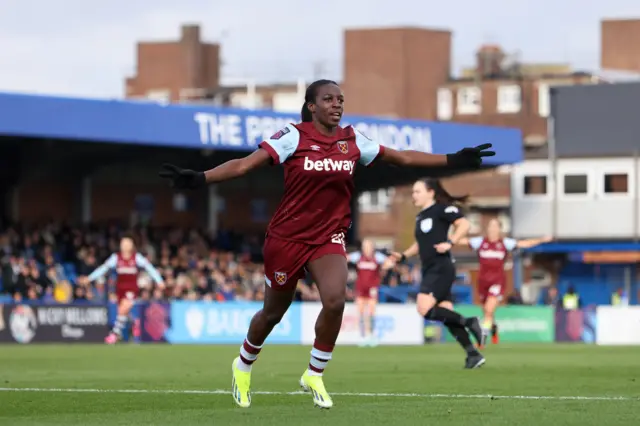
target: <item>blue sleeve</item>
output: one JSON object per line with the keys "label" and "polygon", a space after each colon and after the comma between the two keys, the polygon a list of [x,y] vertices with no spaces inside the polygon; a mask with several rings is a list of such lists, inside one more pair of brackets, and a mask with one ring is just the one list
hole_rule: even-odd
{"label": "blue sleeve", "polygon": [[482,237],[471,237],[473,238],[469,238],[469,246],[474,250],[479,250],[484,240],[484,238]]}
{"label": "blue sleeve", "polygon": [[518,241],[512,238],[504,238],[503,240],[503,244],[506,250],[510,252],[515,250],[517,247]]}
{"label": "blue sleeve", "polygon": [[381,265],[382,264],[386,261],[387,257],[381,253],[380,252],[376,252],[375,255],[375,259],[377,264]]}
{"label": "blue sleeve", "polygon": [[114,254],[112,254],[105,263],[100,266],[90,274],[87,278],[89,282],[92,282],[99,278],[104,276],[111,270],[116,268],[117,264],[117,256]]}
{"label": "blue sleeve", "polygon": [[300,137],[300,133],[294,125],[290,124],[276,133],[268,139],[260,143],[259,147],[267,151],[271,157],[274,164],[282,164],[297,150]]}
{"label": "blue sleeve", "polygon": [[361,257],[361,253],[359,252],[352,252],[354,253],[350,253],[347,257],[348,263],[356,264],[360,259]]}
{"label": "blue sleeve", "polygon": [[367,166],[371,165],[376,158],[384,152],[384,147],[369,138],[354,128],[355,137],[357,146],[360,152],[360,160],[359,160],[361,164]]}
{"label": "blue sleeve", "polygon": [[162,277],[155,267],[143,256],[137,252],[136,257],[136,262],[137,266],[144,269],[151,277],[156,284],[160,283],[163,281]]}

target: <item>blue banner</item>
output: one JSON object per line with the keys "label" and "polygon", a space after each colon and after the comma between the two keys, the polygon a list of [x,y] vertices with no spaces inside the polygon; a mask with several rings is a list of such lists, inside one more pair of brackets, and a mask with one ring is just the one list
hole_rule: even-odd
{"label": "blue banner", "polygon": [[[272,112],[178,104],[166,105],[151,102],[79,99],[0,93],[0,134],[30,137],[40,137],[103,142],[179,147],[198,149],[206,148],[239,151],[253,151],[263,139],[269,137],[288,123],[301,121],[297,115]],[[511,164],[523,161],[521,130],[464,124],[432,122],[413,120],[398,120],[351,116],[345,116],[342,125],[351,124],[372,139],[383,145],[401,150],[410,149],[441,154],[454,152],[464,147],[489,142],[493,144],[497,155],[488,160],[489,164]]]}
{"label": "blue banner", "polygon": [[[225,344],[241,344],[246,335],[253,315],[262,308],[262,303],[256,302],[226,302],[222,303],[208,302],[190,302],[182,301],[170,303],[170,329],[165,332],[165,340],[170,343]],[[294,303],[267,339],[266,343],[300,344],[302,331],[301,324],[302,318],[300,306]]]}

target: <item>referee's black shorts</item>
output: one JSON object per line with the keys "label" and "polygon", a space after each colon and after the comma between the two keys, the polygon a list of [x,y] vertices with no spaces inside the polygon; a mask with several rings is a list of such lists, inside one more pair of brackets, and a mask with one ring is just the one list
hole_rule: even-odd
{"label": "referee's black shorts", "polygon": [[422,278],[419,293],[428,294],[432,294],[439,304],[439,302],[448,301],[453,302],[451,292],[453,284],[456,278],[456,272],[454,264],[448,259],[443,259],[427,265],[423,265],[422,272]]}

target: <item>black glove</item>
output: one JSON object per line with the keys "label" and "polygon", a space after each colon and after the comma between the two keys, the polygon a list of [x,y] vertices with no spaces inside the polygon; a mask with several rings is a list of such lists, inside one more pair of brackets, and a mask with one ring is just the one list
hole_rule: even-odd
{"label": "black glove", "polygon": [[476,168],[481,166],[483,157],[488,157],[495,156],[495,151],[488,151],[488,149],[492,147],[492,144],[488,143],[477,146],[474,148],[465,148],[453,154],[447,154],[447,165],[454,167],[472,167]]}
{"label": "black glove", "polygon": [[206,185],[206,178],[204,172],[200,172],[188,169],[182,169],[174,165],[166,163],[162,165],[163,170],[159,172],[159,177],[170,180],[170,184],[172,188],[181,189],[195,189]]}

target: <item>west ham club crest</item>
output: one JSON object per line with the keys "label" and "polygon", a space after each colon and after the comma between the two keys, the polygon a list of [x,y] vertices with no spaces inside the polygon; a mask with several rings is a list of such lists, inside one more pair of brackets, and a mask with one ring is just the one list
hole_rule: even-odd
{"label": "west ham club crest", "polygon": [[284,285],[286,283],[287,279],[287,274],[282,272],[275,272],[275,277],[276,283],[280,285]]}

